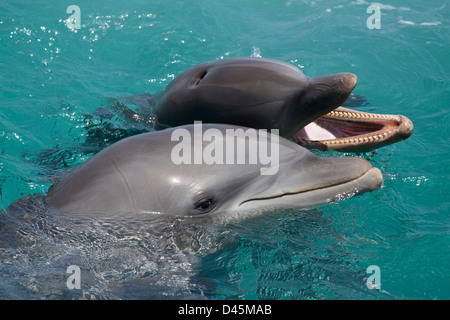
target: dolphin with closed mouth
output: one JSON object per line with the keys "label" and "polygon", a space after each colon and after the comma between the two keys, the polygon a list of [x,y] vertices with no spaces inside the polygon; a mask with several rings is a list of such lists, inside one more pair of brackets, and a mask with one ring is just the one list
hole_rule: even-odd
{"label": "dolphin with closed mouth", "polygon": [[[173,163],[173,153],[180,142],[173,138],[175,133],[181,132],[192,134],[195,138],[195,125],[187,125],[133,136],[119,141],[103,150],[58,181],[48,190],[45,200],[48,204],[68,214],[99,214],[106,215],[142,213],[157,213],[181,216],[210,216],[220,212],[231,212],[235,214],[282,208],[303,208],[321,205],[349,196],[366,192],[379,188],[382,183],[382,174],[366,160],[358,157],[320,157],[293,142],[273,134],[265,133],[265,139],[270,145],[270,150],[277,150],[277,169],[274,175],[261,175],[262,162],[249,162],[251,144],[262,137],[263,131],[256,131],[255,135],[235,136],[234,155],[238,153],[238,146],[244,146],[244,161],[240,163]],[[212,124],[203,124],[203,129],[226,135],[230,130],[249,129],[230,125]],[[189,140],[194,153],[198,148],[205,150],[215,143],[214,139],[203,139],[199,141]]]}
{"label": "dolphin with closed mouth", "polygon": [[283,137],[291,139],[305,147],[324,150],[349,151],[358,152],[371,150],[406,139],[412,134],[413,124],[407,117],[400,115],[384,115],[358,111],[341,107],[356,86],[357,76],[351,73],[341,73],[315,77],[307,77],[297,68],[290,64],[274,60],[258,58],[233,58],[225,60],[203,63],[188,69],[176,77],[156,98],[156,128],[162,128],[190,124],[197,120],[212,123],[223,123],[255,128],[278,129]]}

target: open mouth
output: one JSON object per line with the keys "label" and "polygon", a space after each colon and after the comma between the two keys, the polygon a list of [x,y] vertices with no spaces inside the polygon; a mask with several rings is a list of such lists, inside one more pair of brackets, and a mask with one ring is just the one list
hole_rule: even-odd
{"label": "open mouth", "polygon": [[307,148],[311,149],[345,151],[354,152],[364,152],[403,140],[409,137],[413,131],[413,124],[407,117],[400,115],[378,114],[358,111],[342,107],[338,108],[328,113],[316,120],[310,123],[303,128],[292,137],[293,141]]}

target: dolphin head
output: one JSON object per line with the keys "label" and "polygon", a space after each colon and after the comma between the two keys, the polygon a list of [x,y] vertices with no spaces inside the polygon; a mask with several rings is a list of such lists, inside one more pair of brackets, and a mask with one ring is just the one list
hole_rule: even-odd
{"label": "dolphin head", "polygon": [[197,120],[210,123],[226,123],[254,128],[279,129],[282,136],[288,137],[299,130],[308,123],[316,119],[341,105],[348,97],[356,84],[356,76],[349,73],[342,73],[312,78],[307,77],[297,68],[287,63],[273,60],[257,58],[236,58],[200,64],[189,69],[182,73],[169,84],[158,98],[157,123],[160,127],[170,127],[193,123]]}
{"label": "dolphin head", "polygon": [[257,58],[236,58],[197,65],[183,72],[172,81],[159,96],[156,115],[156,128],[162,128],[190,124],[197,120],[212,123],[223,123],[256,128],[279,129],[279,134],[286,138],[291,138],[297,143],[308,148],[326,150],[361,152],[377,148],[406,139],[410,136],[413,130],[412,122],[403,115],[383,115],[351,110],[340,107],[346,100],[356,85],[357,77],[350,73],[340,73],[316,77],[307,77],[297,68],[287,63],[273,60]]}
{"label": "dolphin head", "polygon": [[349,72],[340,73],[309,78],[303,76],[302,84],[298,86],[297,92],[298,96],[296,103],[286,108],[282,117],[279,117],[273,127],[279,128],[282,135],[286,137],[290,137],[297,132],[303,127],[326,114],[342,105],[347,99],[356,85],[357,81],[357,76]]}
{"label": "dolphin head", "polygon": [[[381,172],[364,159],[353,157],[322,158],[290,141],[276,135],[253,129],[217,124],[205,124],[202,129],[204,134],[199,138],[195,124],[137,135],[120,141],[102,151],[52,186],[46,196],[47,203],[68,214],[103,214],[108,215],[142,213],[156,213],[180,216],[212,216],[220,212],[237,213],[286,207],[303,208],[324,204],[346,196],[361,193],[379,188],[382,182]],[[269,174],[262,174],[270,162],[251,158],[256,150],[262,159],[264,147],[262,143],[270,143],[273,169]],[[231,146],[228,134],[239,130],[246,132],[244,136],[235,135],[235,140]],[[252,149],[256,144],[258,149]]]}

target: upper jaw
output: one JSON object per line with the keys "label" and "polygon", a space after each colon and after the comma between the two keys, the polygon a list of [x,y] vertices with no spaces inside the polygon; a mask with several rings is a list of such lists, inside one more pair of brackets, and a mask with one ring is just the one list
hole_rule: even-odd
{"label": "upper jaw", "polygon": [[296,107],[294,110],[294,116],[288,120],[293,124],[288,135],[292,135],[300,128],[332,111],[344,103],[348,98],[355,87],[357,82],[357,76],[351,73],[344,72],[316,77],[308,78],[309,87],[301,98],[300,107]]}
{"label": "upper jaw", "polygon": [[[293,141],[303,146],[311,149],[328,150],[332,150],[344,152],[365,152],[404,140],[412,134],[414,128],[411,120],[402,115],[378,114],[353,110],[342,107],[339,107],[334,110],[324,115],[306,126],[301,130],[292,136]],[[330,133],[328,138],[319,138],[314,131],[315,125],[324,130]]]}

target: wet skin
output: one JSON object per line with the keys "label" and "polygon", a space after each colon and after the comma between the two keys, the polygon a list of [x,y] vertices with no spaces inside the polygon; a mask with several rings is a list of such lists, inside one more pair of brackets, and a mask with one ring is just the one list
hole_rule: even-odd
{"label": "wet skin", "polygon": [[210,123],[224,123],[257,128],[278,129],[283,137],[290,138],[303,146],[314,149],[359,152],[367,151],[404,140],[412,134],[413,124],[407,117],[399,115],[383,115],[346,109],[340,107],[347,99],[356,85],[357,77],[349,72],[316,77],[307,77],[297,68],[289,64],[274,60],[255,58],[235,58],[226,60],[204,63],[188,69],[175,78],[156,99],[156,114],[157,128],[172,127],[192,123],[197,120]]}
{"label": "wet skin", "polygon": [[[138,213],[158,213],[181,216],[213,216],[224,212],[226,217],[246,215],[267,210],[282,208],[304,208],[325,204],[342,198],[380,188],[382,181],[381,172],[366,160],[358,157],[319,157],[291,141],[275,135],[268,134],[267,142],[276,144],[279,157],[279,167],[274,175],[261,175],[262,164],[246,162],[242,164],[175,164],[171,153],[178,142],[172,140],[172,135],[178,127],[132,136],[115,143],[102,151],[58,181],[50,188],[45,198],[48,204],[68,214],[120,215]],[[225,134],[228,129],[235,130],[242,127],[216,124],[205,124],[205,131],[209,128]],[[245,143],[245,154],[248,158],[250,142],[261,137],[261,133],[255,129],[258,134],[247,138],[249,143]],[[188,125],[181,128],[193,134],[195,125]],[[205,148],[213,142],[202,141],[196,146]],[[196,144],[193,138],[192,143],[194,149]]]}

